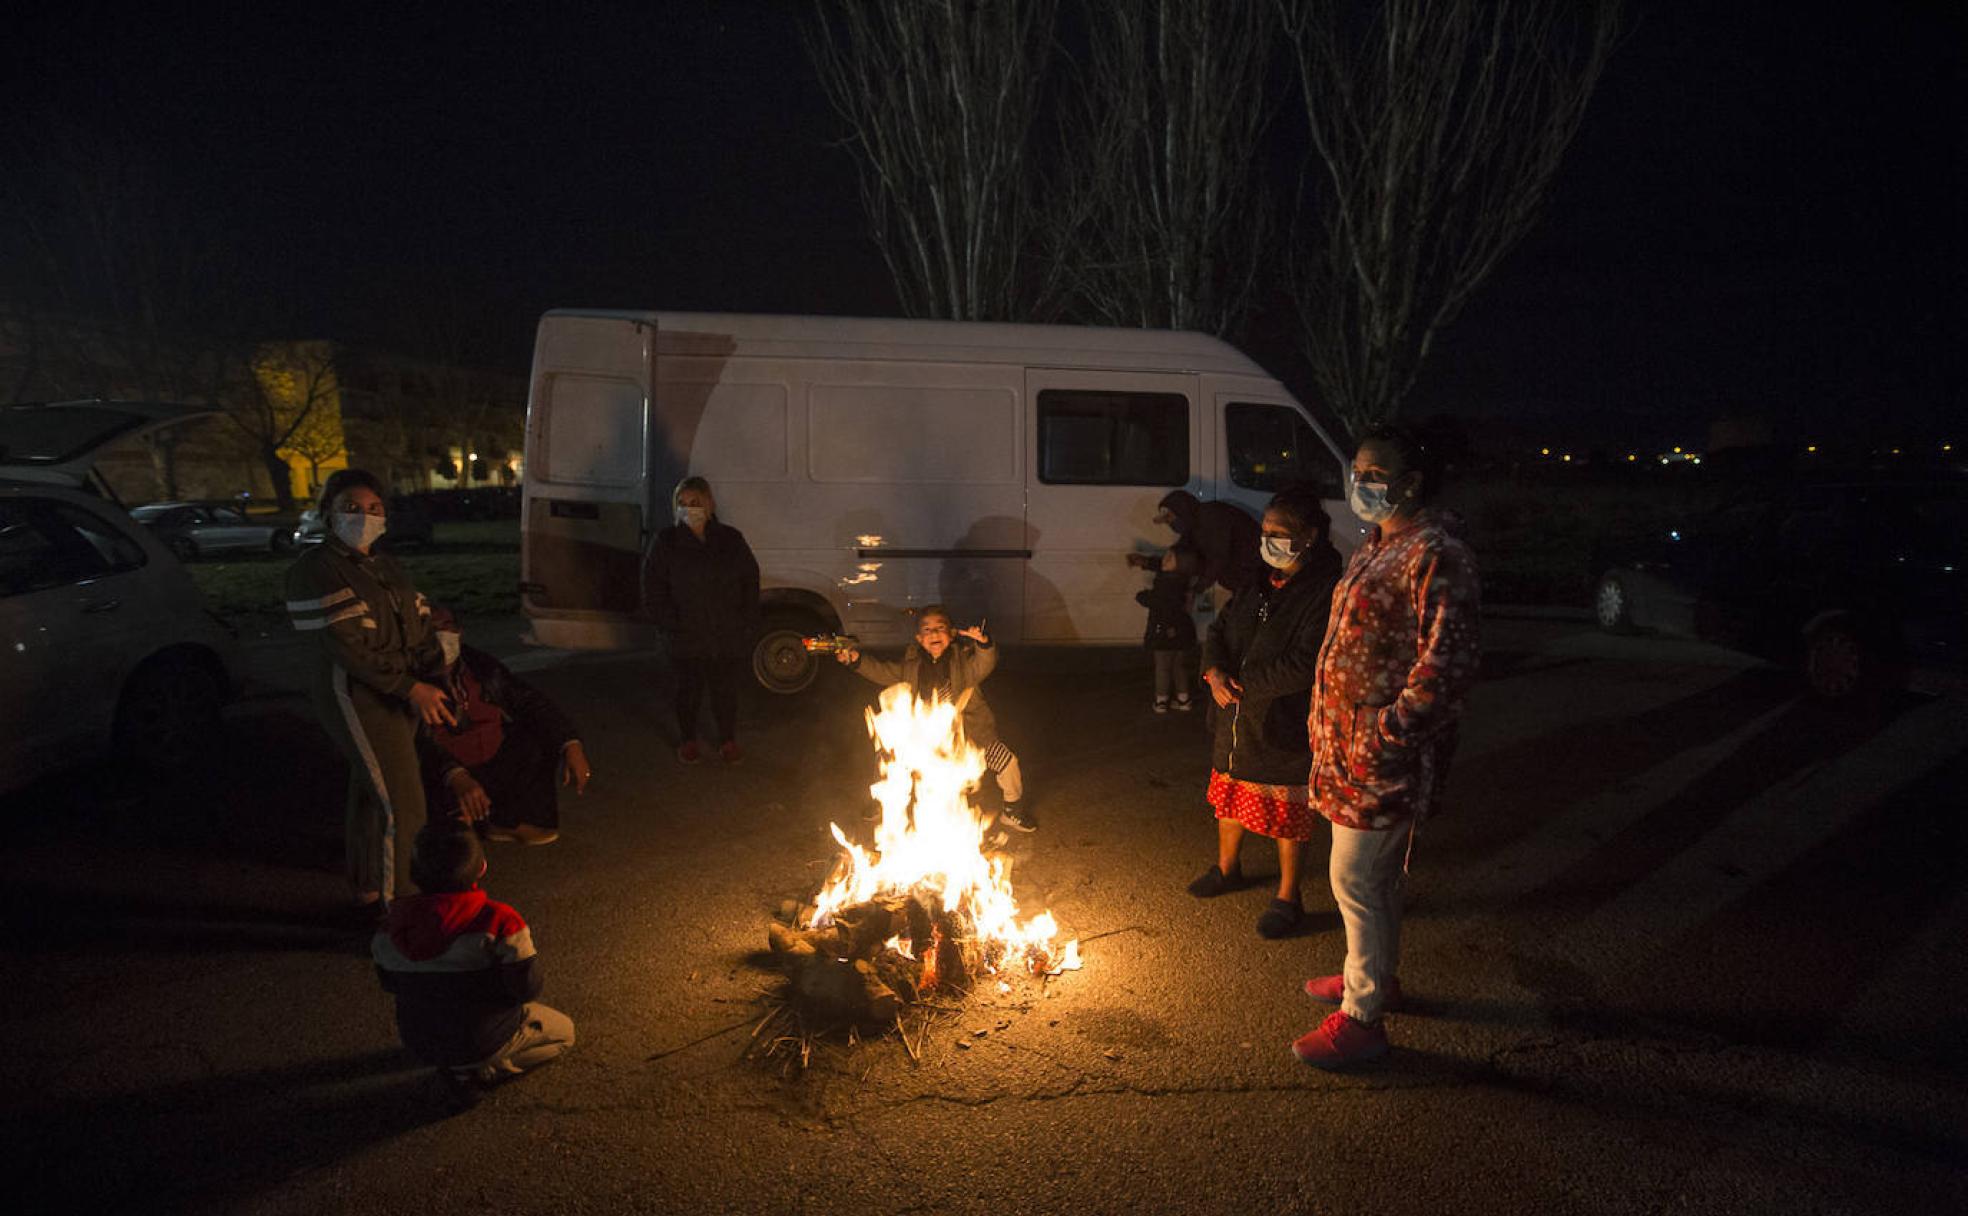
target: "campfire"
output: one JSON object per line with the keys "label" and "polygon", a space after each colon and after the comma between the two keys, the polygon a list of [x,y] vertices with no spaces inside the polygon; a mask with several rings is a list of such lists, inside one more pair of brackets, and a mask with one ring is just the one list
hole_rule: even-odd
{"label": "campfire", "polygon": [[916,700],[907,684],[885,689],[866,719],[879,756],[881,777],[870,789],[881,810],[871,847],[854,843],[837,823],[830,830],[842,851],[831,876],[810,904],[792,909],[768,933],[774,955],[789,980],[786,1006],[799,1021],[857,1028],[900,1024],[903,1008],[923,1003],[930,995],[961,995],[989,977],[1008,989],[1010,979],[1053,976],[1080,967],[1077,939],[1059,942],[1059,926],[1049,911],[1022,919],[1010,880],[1011,860],[986,842],[992,819],[970,801],[985,769],[983,753],[962,735],[961,702]]}

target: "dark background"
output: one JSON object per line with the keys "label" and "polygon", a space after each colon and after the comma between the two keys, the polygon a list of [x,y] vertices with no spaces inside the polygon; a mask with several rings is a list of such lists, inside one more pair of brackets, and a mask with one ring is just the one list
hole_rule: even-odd
{"label": "dark background", "polygon": [[[481,360],[523,368],[537,314],[555,305],[893,315],[896,299],[863,224],[852,165],[800,43],[801,4],[731,0],[720,3],[601,6],[429,6],[407,14],[359,10],[147,11],[87,4],[43,5],[11,21],[4,101],[17,131],[54,124],[144,146],[247,258],[289,284],[300,334],[392,346],[417,310],[442,309],[468,318]],[[1628,40],[1614,58],[1539,227],[1441,339],[1409,410],[1461,414],[1482,429],[1566,443],[1700,443],[1717,416],[1756,414],[1793,439],[1831,433],[1895,442],[1947,438],[1961,391],[1962,18],[1954,4],[1662,3],[1630,4]],[[1244,344],[1307,396],[1289,303],[1274,296],[1253,319]],[[1272,136],[1280,160],[1296,161],[1300,103],[1283,97]],[[30,190],[38,170],[30,139],[5,172]]]}

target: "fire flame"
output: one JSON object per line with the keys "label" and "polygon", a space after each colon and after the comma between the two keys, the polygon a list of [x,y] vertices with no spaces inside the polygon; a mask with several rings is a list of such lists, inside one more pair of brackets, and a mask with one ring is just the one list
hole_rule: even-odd
{"label": "fire flame", "polygon": [[[810,927],[825,927],[839,910],[879,897],[911,893],[965,919],[996,958],[1019,959],[1036,972],[1052,974],[1080,967],[1077,938],[1057,946],[1059,926],[1049,910],[1022,921],[1010,882],[1007,858],[986,855],[983,836],[990,821],[969,801],[985,770],[984,754],[963,736],[960,701],[915,699],[908,684],[896,684],[879,694],[879,710],[867,710],[868,726],[879,756],[881,778],[869,788],[882,810],[872,849],[851,842],[836,823],[829,828],[844,852],[830,880],[816,898]],[[888,945],[906,955],[909,946],[897,938]]]}

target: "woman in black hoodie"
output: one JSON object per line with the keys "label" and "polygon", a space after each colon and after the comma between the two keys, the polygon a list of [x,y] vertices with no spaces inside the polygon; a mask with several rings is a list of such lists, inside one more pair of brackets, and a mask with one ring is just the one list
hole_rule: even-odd
{"label": "woman in black hoodie", "polygon": [[717,520],[710,484],[701,476],[681,480],[673,493],[674,524],[656,533],[645,556],[643,568],[643,603],[665,635],[676,680],[676,709],[680,741],[678,757],[687,764],[701,761],[705,751],[697,736],[699,711],[705,692],[709,692],[718,735],[719,756],[725,763],[736,763],[742,756],[735,738],[738,684],[759,630],[759,568],[743,534]]}
{"label": "woman in black hoodie", "polygon": [[1294,486],[1279,492],[1268,505],[1261,524],[1260,547],[1269,574],[1238,592],[1208,631],[1203,653],[1204,680],[1211,690],[1215,713],[1212,770],[1207,797],[1216,814],[1219,862],[1189,885],[1190,893],[1206,898],[1245,886],[1238,852],[1246,830],[1277,840],[1280,870],[1277,896],[1257,923],[1259,933],[1268,938],[1283,937],[1304,920],[1299,890],[1302,850],[1320,821],[1309,793],[1311,756],[1306,725],[1310,693],[1341,562],[1329,539],[1329,520],[1315,489]]}

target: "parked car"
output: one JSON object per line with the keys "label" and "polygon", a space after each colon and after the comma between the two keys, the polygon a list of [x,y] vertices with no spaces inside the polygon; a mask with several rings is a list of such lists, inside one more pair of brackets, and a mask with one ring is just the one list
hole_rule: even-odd
{"label": "parked car", "polygon": [[213,553],[227,552],[284,553],[294,548],[293,529],[285,520],[249,517],[239,506],[227,503],[153,503],[131,509],[130,516],[151,530],[180,560],[190,560]]}
{"label": "parked car", "polygon": [[1615,632],[1650,630],[1716,641],[1802,670],[1813,692],[1837,700],[1906,684],[1931,691],[1968,685],[1968,480],[1943,477],[1907,479],[1821,477],[1748,487],[1732,501],[1643,541],[1601,551],[1594,606],[1600,626]]}
{"label": "parked car", "polygon": [[[412,496],[392,496],[387,503],[387,529],[379,544],[387,550],[427,546],[432,543],[434,531],[430,513]],[[327,532],[316,508],[309,508],[303,512],[292,534],[292,543],[303,546],[318,544],[326,540]]]}
{"label": "parked car", "polygon": [[211,412],[192,407],[89,401],[0,407],[0,690],[0,790],[16,787],[56,769],[108,751],[143,764],[171,765],[210,751],[235,679],[237,649],[231,632],[209,612],[188,573],[153,532],[135,523],[118,502],[92,490],[94,454],[115,440]]}

